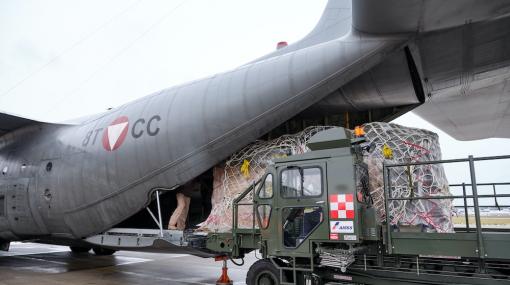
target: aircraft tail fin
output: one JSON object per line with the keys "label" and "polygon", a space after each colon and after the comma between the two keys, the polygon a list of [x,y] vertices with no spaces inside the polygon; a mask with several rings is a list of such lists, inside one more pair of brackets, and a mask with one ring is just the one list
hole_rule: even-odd
{"label": "aircraft tail fin", "polygon": [[285,54],[291,52],[335,39],[344,36],[350,32],[352,25],[352,0],[329,0],[319,21],[311,32],[299,41],[279,49],[252,62],[254,62]]}
{"label": "aircraft tail fin", "polygon": [[303,39],[296,43],[302,48],[335,39],[344,36],[351,30],[352,24],[352,0],[329,0],[319,21],[311,32],[304,37]]}

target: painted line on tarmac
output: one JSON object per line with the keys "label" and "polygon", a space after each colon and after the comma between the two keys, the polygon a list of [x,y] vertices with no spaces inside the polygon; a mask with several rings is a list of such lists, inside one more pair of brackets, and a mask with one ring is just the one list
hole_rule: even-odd
{"label": "painted line on tarmac", "polygon": [[68,247],[53,245],[39,244],[35,243],[31,243],[13,242],[8,252],[0,251],[0,257],[24,256],[28,255],[41,254],[45,254],[69,251]]}
{"label": "painted line on tarmac", "polygon": [[66,265],[69,263],[67,262],[63,262],[46,259],[39,258],[27,256],[14,256],[15,258],[20,259],[24,259],[28,260],[37,261],[48,263],[56,264],[61,265]]}
{"label": "painted line on tarmac", "polygon": [[133,264],[149,262],[154,261],[153,259],[139,258],[134,257],[116,256],[116,261],[121,261],[113,266],[120,266]]}
{"label": "painted line on tarmac", "polygon": [[134,272],[127,271],[123,271],[120,273],[138,277],[143,278],[147,280],[152,279],[157,279],[163,281],[175,282],[179,282],[185,284],[205,285],[210,285],[213,283],[207,283],[195,281],[190,281],[189,279],[185,280],[171,278],[155,276],[147,274],[145,274]]}
{"label": "painted line on tarmac", "polygon": [[[174,282],[183,283],[181,284],[200,285],[215,285],[215,283],[206,283],[198,281],[193,281],[189,279],[178,279],[166,277],[153,276],[153,275],[127,271],[122,271],[121,273],[129,275],[138,277],[143,278],[146,280],[153,279],[159,279],[157,280],[172,282],[171,284],[174,284]],[[244,282],[235,282],[232,284],[237,285],[246,285],[246,283]]]}
{"label": "painted line on tarmac", "polygon": [[60,252],[64,252],[66,251],[58,250],[46,250],[44,251],[40,251],[24,252],[20,252],[12,251],[6,252],[0,251],[0,258],[3,257],[14,257],[31,255],[44,254],[56,253]]}

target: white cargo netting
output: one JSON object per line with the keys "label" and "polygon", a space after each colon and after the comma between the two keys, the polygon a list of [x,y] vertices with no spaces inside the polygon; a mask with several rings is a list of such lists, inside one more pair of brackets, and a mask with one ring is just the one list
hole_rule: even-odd
{"label": "white cargo netting", "polygon": [[[382,165],[383,161],[389,164],[412,162],[420,162],[436,160],[441,160],[441,151],[437,134],[426,130],[406,127],[395,124],[374,122],[364,125],[367,140],[376,144],[375,151],[365,157],[365,161],[368,165],[370,190],[374,203],[381,219],[385,218]],[[442,232],[453,232],[453,224],[452,219],[453,207],[451,199],[433,199],[429,200],[419,200],[389,201],[390,221],[392,225],[417,226],[424,226],[424,230]],[[391,192],[391,197],[407,198],[414,197],[450,196],[448,182],[443,167],[440,163],[407,167],[391,168],[390,172]],[[385,158],[383,152],[385,148],[392,150],[391,158]]]}
{"label": "white cargo netting", "polygon": [[[232,229],[232,203],[235,198],[263,175],[266,168],[273,159],[301,153],[309,151],[306,146],[309,139],[318,132],[331,128],[327,126],[308,127],[301,132],[293,135],[285,135],[271,141],[258,141],[233,154],[226,162],[214,168],[214,186],[212,202],[213,208],[209,217],[200,225],[202,230],[223,232]],[[442,159],[437,135],[429,131],[401,126],[389,123],[367,123],[364,127],[368,141],[376,143],[376,150],[364,158],[368,166],[370,191],[380,219],[384,219],[384,205],[382,163],[395,163],[437,160]],[[415,200],[413,201],[391,201],[389,209],[391,224],[402,226],[422,226],[422,230],[442,232],[449,232],[453,231],[452,215],[452,200]],[[448,183],[442,165],[424,165],[407,168],[394,168],[391,172],[392,197],[421,197],[449,195]],[[251,228],[253,221],[253,208],[249,206],[240,206],[239,211],[239,227]],[[392,155],[390,159],[384,158],[383,149],[391,149]],[[253,197],[246,197],[247,202]]]}
{"label": "white cargo netting", "polygon": [[[309,127],[299,133],[291,135],[284,135],[278,138],[268,141],[257,141],[249,145],[232,155],[226,162],[215,167],[213,171],[214,179],[212,203],[213,207],[211,213],[205,222],[200,225],[202,230],[215,231],[229,231],[232,227],[232,205],[233,201],[239,194],[243,192],[253,183],[257,181],[261,178],[270,162],[274,159],[296,154],[300,154],[307,151],[306,144],[312,136],[321,131],[332,128],[328,126],[318,126],[314,127]],[[248,206],[241,206],[239,209],[239,227],[251,228],[253,221],[253,208]],[[246,197],[250,202],[253,197]]]}

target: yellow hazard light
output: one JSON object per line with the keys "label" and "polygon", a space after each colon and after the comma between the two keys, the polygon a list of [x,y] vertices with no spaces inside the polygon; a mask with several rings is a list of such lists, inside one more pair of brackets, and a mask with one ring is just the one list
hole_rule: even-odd
{"label": "yellow hazard light", "polygon": [[360,126],[356,126],[354,130],[354,133],[355,137],[360,137],[365,135],[365,133],[362,127]]}

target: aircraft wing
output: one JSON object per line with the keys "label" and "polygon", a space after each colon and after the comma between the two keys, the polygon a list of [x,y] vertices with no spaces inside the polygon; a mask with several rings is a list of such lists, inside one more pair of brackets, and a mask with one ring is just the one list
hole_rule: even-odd
{"label": "aircraft wing", "polygon": [[416,33],[412,41],[415,48],[414,54],[426,98],[425,103],[413,110],[421,117],[433,124],[458,140],[473,140],[497,137],[510,139],[510,54],[507,49],[510,38],[510,2],[502,0],[487,1],[477,0],[453,0],[449,1],[433,0],[424,1],[412,0],[355,0],[353,4],[353,28],[371,34],[392,34],[412,31]]}
{"label": "aircraft wing", "polygon": [[0,113],[0,136],[2,136],[7,133],[26,126],[37,123],[39,122],[33,120],[13,115],[5,113]]}
{"label": "aircraft wing", "polygon": [[470,90],[466,95],[459,92],[453,92],[432,97],[427,103],[414,110],[414,112],[424,119],[428,121],[458,140],[474,140],[488,138],[510,138],[510,75],[500,82],[474,90]]}

